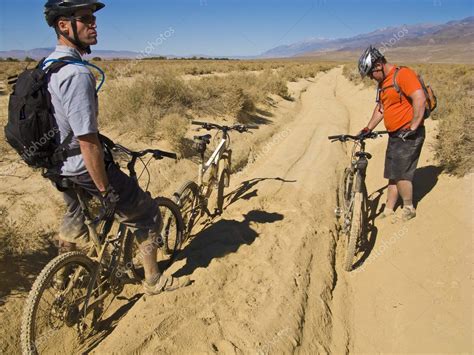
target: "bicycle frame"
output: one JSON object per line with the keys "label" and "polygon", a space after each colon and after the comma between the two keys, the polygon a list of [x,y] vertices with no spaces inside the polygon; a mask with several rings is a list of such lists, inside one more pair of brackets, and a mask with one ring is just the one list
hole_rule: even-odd
{"label": "bicycle frame", "polygon": [[94,290],[97,278],[101,273],[103,267],[101,263],[108,245],[113,243],[114,247],[111,257],[110,265],[116,264],[120,258],[120,252],[123,246],[122,245],[125,239],[124,236],[126,230],[126,226],[122,224],[119,225],[119,230],[116,236],[112,238],[107,238],[107,234],[109,233],[114,222],[114,219],[106,220],[104,223],[101,233],[97,233],[97,225],[101,219],[92,219],[85,199],[84,192],[78,187],[75,188],[82,211],[85,217],[85,222],[91,239],[93,243],[93,247],[87,255],[91,257],[94,249],[97,254],[97,260],[98,264],[92,279],[88,286],[85,302],[82,312],[84,317],[98,306],[110,293],[111,289],[109,288],[97,297],[92,304],[88,303]]}
{"label": "bicycle frame", "polygon": [[[218,164],[227,149],[228,135],[229,134],[225,133],[221,140],[219,144],[208,160],[204,164],[204,152],[201,153],[201,161],[199,165],[198,176],[198,186],[202,186],[204,182],[204,174],[212,167],[213,169],[217,168]],[[209,180],[213,179],[212,173]]]}

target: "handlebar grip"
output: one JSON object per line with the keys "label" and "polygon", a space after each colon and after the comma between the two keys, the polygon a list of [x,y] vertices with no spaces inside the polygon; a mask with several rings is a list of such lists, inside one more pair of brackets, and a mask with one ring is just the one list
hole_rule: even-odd
{"label": "handlebar grip", "polygon": [[244,126],[248,129],[257,129],[260,128],[256,125],[246,125]]}
{"label": "handlebar grip", "polygon": [[177,160],[177,154],[175,153],[170,152],[160,151],[160,155],[164,157],[166,157]]}
{"label": "handlebar grip", "polygon": [[206,122],[196,121],[191,121],[191,124],[196,125],[203,125],[207,124]]}
{"label": "handlebar grip", "polygon": [[335,135],[333,136],[328,136],[328,138],[329,140],[338,139],[340,138],[340,135]]}

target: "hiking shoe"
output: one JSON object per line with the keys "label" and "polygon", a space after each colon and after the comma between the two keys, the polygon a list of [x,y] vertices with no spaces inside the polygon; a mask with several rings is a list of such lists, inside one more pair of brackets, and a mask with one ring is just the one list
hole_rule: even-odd
{"label": "hiking shoe", "polygon": [[144,281],[143,284],[145,294],[149,296],[159,294],[163,292],[172,291],[182,287],[185,287],[191,284],[191,280],[187,276],[179,278],[176,278],[169,275],[162,275],[157,278],[157,280],[151,283]]}
{"label": "hiking shoe", "polygon": [[415,217],[416,215],[416,211],[414,207],[410,206],[407,206],[403,208],[402,215],[402,219],[403,221],[407,221]]}

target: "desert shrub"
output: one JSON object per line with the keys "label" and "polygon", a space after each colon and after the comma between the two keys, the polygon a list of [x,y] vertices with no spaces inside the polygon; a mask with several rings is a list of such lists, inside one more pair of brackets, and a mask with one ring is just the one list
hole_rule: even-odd
{"label": "desert shrub", "polygon": [[244,88],[246,80],[243,75],[231,75],[224,80],[218,77],[209,77],[189,83],[191,89],[194,93],[194,101],[192,105],[193,111],[201,115],[236,116],[241,110],[250,108],[254,106],[253,100],[250,96],[249,91],[250,87]]}
{"label": "desert shrub", "polygon": [[162,138],[166,139],[172,146],[176,151],[182,152],[183,148],[183,138],[188,129],[189,123],[188,119],[182,115],[176,113],[172,113],[164,116],[160,121],[158,129],[161,134]]}
{"label": "desert shrub", "polygon": [[191,106],[193,101],[193,96],[188,87],[180,77],[176,75],[176,73],[169,71],[164,71],[152,79],[152,88],[153,100],[151,104],[161,107],[162,109],[166,111],[177,106],[187,108]]}
{"label": "desert shrub", "polygon": [[143,135],[147,135],[153,130],[154,122],[158,119],[159,115],[157,111],[148,104],[153,99],[152,90],[152,83],[145,79],[140,79],[135,81],[128,86],[118,83],[108,87],[107,92],[103,93],[101,97],[101,123],[111,126],[125,132],[131,129],[139,132]]}
{"label": "desert shrub", "polygon": [[266,68],[259,76],[259,80],[262,81],[262,87],[264,91],[273,94],[278,95],[286,99],[290,99],[290,96],[288,90],[287,82],[280,73],[276,73],[269,68]]}
{"label": "desert shrub", "polygon": [[170,72],[163,71],[158,75],[153,77],[147,76],[141,76],[133,80],[126,84],[122,81],[119,81],[110,86],[107,91],[103,94],[103,106],[102,122],[109,124],[123,132],[131,130],[142,136],[154,136],[156,131],[158,122],[160,118],[171,112],[179,112],[191,106],[193,99],[192,94],[189,89],[181,79]]}
{"label": "desert shrub", "polygon": [[[156,136],[159,132],[159,123],[166,115],[175,114],[185,117],[192,115],[202,116],[209,115],[221,117],[232,117],[244,123],[255,112],[256,106],[266,102],[268,95],[274,94],[290,100],[287,84],[289,74],[293,79],[315,76],[319,71],[328,69],[333,66],[314,62],[264,61],[244,61],[178,60],[147,60],[145,61],[103,61],[101,64],[107,75],[117,73],[114,80],[110,80],[101,94],[101,122],[111,125],[122,133],[131,130],[142,136]],[[227,73],[223,75],[210,75],[191,80],[185,80],[181,77],[186,74],[200,75],[204,73]],[[129,77],[120,71],[133,73],[133,77]]]}

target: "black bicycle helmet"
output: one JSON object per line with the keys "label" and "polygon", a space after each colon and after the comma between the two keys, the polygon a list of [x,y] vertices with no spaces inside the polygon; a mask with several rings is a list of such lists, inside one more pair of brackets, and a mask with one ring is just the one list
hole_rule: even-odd
{"label": "black bicycle helmet", "polygon": [[[105,4],[95,0],[48,0],[44,7],[44,12],[46,20],[49,26],[54,28],[58,36],[63,36],[78,47],[83,50],[89,55],[91,52],[90,46],[80,41],[78,37],[76,19],[73,17],[75,12],[82,9],[90,9],[95,12],[105,7]],[[56,26],[56,22],[59,17],[63,17],[70,18],[73,31],[73,37],[60,31]]]}
{"label": "black bicycle helmet", "polygon": [[94,13],[95,12],[105,7],[105,4],[95,0],[48,0],[44,7],[44,12],[46,21],[50,27],[54,26],[57,19],[61,16],[70,17],[77,11],[81,9],[88,8],[92,9]]}
{"label": "black bicycle helmet", "polygon": [[359,59],[358,67],[360,75],[363,78],[370,72],[373,67],[374,63],[379,60],[384,58],[384,55],[376,48],[371,45],[363,52],[363,53]]}

